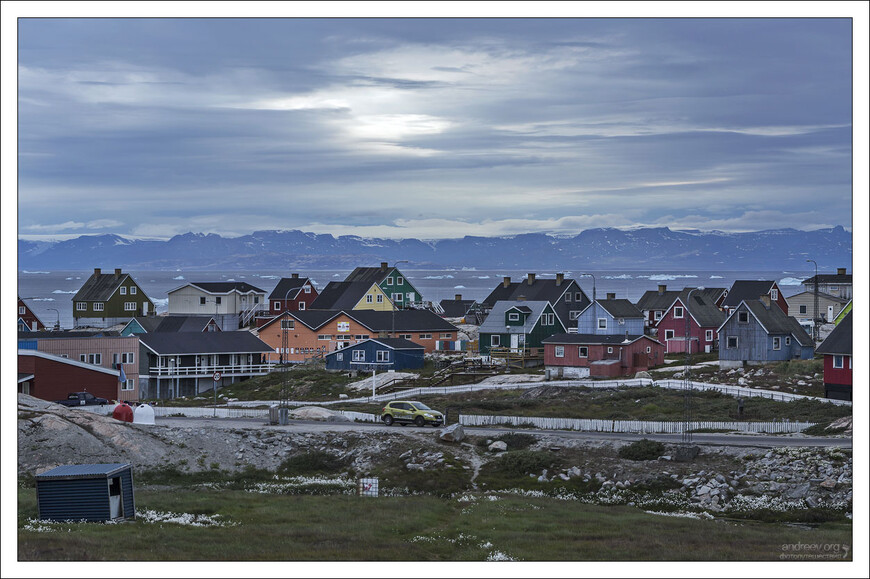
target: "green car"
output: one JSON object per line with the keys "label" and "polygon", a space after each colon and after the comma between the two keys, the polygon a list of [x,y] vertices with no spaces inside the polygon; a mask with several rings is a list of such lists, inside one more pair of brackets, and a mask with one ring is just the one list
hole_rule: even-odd
{"label": "green car", "polygon": [[442,425],[444,421],[443,414],[430,408],[426,405],[420,402],[414,401],[391,401],[382,409],[381,418],[384,423],[388,426],[397,423],[403,426],[409,423],[422,427],[428,424],[438,427]]}

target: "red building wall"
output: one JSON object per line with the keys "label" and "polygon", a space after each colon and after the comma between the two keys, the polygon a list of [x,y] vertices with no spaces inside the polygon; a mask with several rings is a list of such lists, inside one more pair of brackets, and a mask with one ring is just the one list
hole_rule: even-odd
{"label": "red building wall", "polygon": [[[627,346],[616,344],[611,345],[593,344],[585,345],[588,349],[588,357],[582,359],[579,355],[579,348],[584,344],[544,344],[544,356],[545,366],[586,367],[590,367],[590,363],[601,360],[610,360],[621,359],[623,363],[599,368],[606,368],[606,375],[611,376],[629,375],[663,363],[664,353],[664,346],[648,339],[640,339]],[[556,346],[565,346],[565,355],[561,359],[555,356]],[[650,353],[646,352],[646,347],[650,347]],[[612,352],[608,353],[608,348],[612,348]]]}
{"label": "red building wall", "polygon": [[111,400],[120,400],[120,384],[116,375],[80,367],[76,365],[31,355],[18,355],[18,373],[34,375],[30,388],[30,395],[42,399],[52,401],[66,399],[69,393],[74,392],[87,391],[98,397],[102,397]]}
{"label": "red building wall", "polygon": [[834,355],[824,355],[824,382],[828,384],[847,385],[851,386],[853,384],[851,362],[851,356],[844,355],[843,368],[834,368],[833,363]]}
{"label": "red building wall", "polygon": [[[658,324],[656,338],[665,345],[665,352],[670,353],[685,353],[686,317],[688,317],[691,348],[691,353],[703,353],[708,345],[712,351],[718,341],[716,327],[699,327],[693,318],[684,309],[684,318],[674,318],[674,307],[670,307]],[[674,330],[674,340],[665,340],[666,330]],[[706,340],[706,330],[712,330],[712,340]],[[682,302],[677,301],[675,305],[682,306]]]}

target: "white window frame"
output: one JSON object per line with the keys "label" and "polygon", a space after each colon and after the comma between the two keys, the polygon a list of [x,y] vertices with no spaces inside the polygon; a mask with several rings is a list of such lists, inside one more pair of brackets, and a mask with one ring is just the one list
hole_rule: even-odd
{"label": "white window frame", "polygon": [[782,341],[781,337],[775,335],[772,339],[772,346],[775,351],[781,350],[782,345]]}
{"label": "white window frame", "polygon": [[399,276],[397,276],[396,279],[396,284],[397,286],[402,285],[404,284],[404,280],[403,277]]}
{"label": "white window frame", "polygon": [[571,292],[566,292],[565,297],[565,302],[568,303],[572,302],[572,297]]}
{"label": "white window frame", "polygon": [[779,296],[779,293],[777,289],[771,289],[770,295],[771,299],[771,301],[777,301]]}
{"label": "white window frame", "polygon": [[336,360],[339,361],[343,361],[343,352],[340,352],[336,354]]}
{"label": "white window frame", "polygon": [[580,312],[575,310],[571,310],[573,311],[569,311],[569,319],[570,321],[574,321],[578,319]]}
{"label": "white window frame", "polygon": [[492,334],[494,335],[491,335],[491,342],[490,346],[493,347],[500,347],[500,335],[496,334]]}
{"label": "white window frame", "polygon": [[647,354],[651,353],[651,346],[647,346],[646,348],[646,352]]}
{"label": "white window frame", "polygon": [[440,339],[445,340],[451,340],[452,338],[452,332],[447,332],[449,333],[441,333],[440,335]]}
{"label": "white window frame", "polygon": [[88,355],[88,363],[95,365],[101,365],[102,361],[102,357],[101,353],[92,353]]}
{"label": "white window frame", "polygon": [[137,287],[135,286],[130,286],[129,290],[129,294],[132,295],[136,295],[137,293]]}
{"label": "white window frame", "polygon": [[299,302],[298,303],[298,311],[302,311],[306,310],[306,302],[302,301],[301,301]]}
{"label": "white window frame", "polygon": [[555,325],[555,314],[551,313],[546,313],[548,314],[544,314],[544,325],[546,325],[550,326]]}
{"label": "white window frame", "polygon": [[706,330],[705,333],[705,341],[710,342],[712,342],[714,338],[713,337],[713,330]]}
{"label": "white window frame", "polygon": [[654,313],[653,318],[654,316],[654,320],[660,320],[663,316],[663,312],[660,310],[655,310]]}
{"label": "white window frame", "polygon": [[131,391],[135,389],[135,380],[131,378],[129,379],[128,379],[122,384],[121,389],[123,391]]}
{"label": "white window frame", "polygon": [[519,321],[520,317],[519,318],[519,313],[513,312],[509,312],[508,315],[508,321]]}
{"label": "white window frame", "polygon": [[398,334],[397,337],[401,339],[411,340],[413,339],[413,335],[411,334]]}
{"label": "white window frame", "polygon": [[802,314],[807,314],[807,305],[800,305],[799,308],[799,313]]}
{"label": "white window frame", "polygon": [[786,346],[790,346],[791,344],[791,337],[789,336],[788,335],[785,339],[785,344]]}
{"label": "white window frame", "polygon": [[382,294],[377,294],[376,299],[376,303],[383,303],[383,299],[384,295]]}
{"label": "white window frame", "polygon": [[666,341],[669,340],[674,339],[675,333],[676,332],[672,329],[665,329],[664,338]]}
{"label": "white window frame", "polygon": [[607,353],[609,354],[613,353],[613,347],[611,346],[610,345],[607,349]]}
{"label": "white window frame", "polygon": [[675,306],[674,309],[674,318],[679,319],[683,319],[684,317],[684,308],[680,306]]}
{"label": "white window frame", "polygon": [[[833,364],[833,368],[838,369],[843,369],[844,367],[844,358],[846,358],[842,355],[834,355],[833,358],[832,362]],[[839,365],[838,362],[838,358],[839,360]]]}
{"label": "white window frame", "polygon": [[420,334],[419,335],[419,339],[423,340],[424,339],[428,340],[433,338],[431,333],[422,333]]}
{"label": "white window frame", "polygon": [[365,362],[365,350],[360,349],[352,350],[352,361],[357,362]]}
{"label": "white window frame", "polygon": [[99,311],[100,312],[104,311],[105,303],[103,302],[94,302],[93,307],[93,311],[97,312]]}
{"label": "white window frame", "polygon": [[576,292],[575,296],[574,297],[574,301],[580,303],[578,302],[582,302],[582,298],[583,296],[582,292]]}
{"label": "white window frame", "polygon": [[137,302],[125,302],[124,307],[124,311],[136,311],[137,309]]}
{"label": "white window frame", "polygon": [[367,294],[366,297],[366,303],[373,303],[374,299],[373,295],[371,294]]}
{"label": "white window frame", "polygon": [[310,294],[312,290],[311,286],[309,285],[305,285],[303,288],[303,292],[306,294]]}
{"label": "white window frame", "polygon": [[390,362],[389,350],[376,350],[376,362]]}
{"label": "white window frame", "polygon": [[[726,336],[726,349],[739,349],[739,336]],[[731,344],[733,339],[733,346]]]}
{"label": "white window frame", "polygon": [[414,302],[415,294],[414,292],[407,292],[406,297],[406,302],[412,303]]}
{"label": "white window frame", "polygon": [[76,302],[76,311],[87,311],[87,303],[85,302]]}
{"label": "white window frame", "polygon": [[19,306],[18,310],[18,314],[21,315],[25,315],[26,313],[26,307],[24,306]]}
{"label": "white window frame", "polygon": [[393,286],[394,284],[393,285],[394,280],[392,276],[390,276],[386,278],[387,285],[389,286]]}
{"label": "white window frame", "polygon": [[120,286],[119,291],[120,289],[120,295],[127,295],[127,290],[126,286]]}
{"label": "white window frame", "polygon": [[[597,318],[597,329],[602,329],[606,330],[607,328],[607,318]],[[602,324],[603,321],[603,326]]]}
{"label": "white window frame", "polygon": [[403,294],[401,293],[393,293],[391,297],[392,301],[396,303],[402,303],[403,301]]}
{"label": "white window frame", "polygon": [[578,357],[581,358],[588,358],[588,346],[579,346],[578,349]]}
{"label": "white window frame", "polygon": [[285,320],[281,320],[281,330],[291,330],[295,329],[295,320],[289,319],[283,319]]}
{"label": "white window frame", "polygon": [[273,310],[277,310],[276,311],[280,310],[281,305],[279,301],[275,301],[273,304]]}
{"label": "white window frame", "polygon": [[564,346],[555,346],[554,353],[555,357],[560,358],[564,358],[565,349]]}
{"label": "white window frame", "polygon": [[200,305],[206,305],[206,299],[204,296],[200,296]]}
{"label": "white window frame", "polygon": [[[749,312],[747,311],[738,311],[737,314],[737,322],[740,323],[748,323],[749,321]],[[741,318],[745,318],[746,319],[741,319]]]}

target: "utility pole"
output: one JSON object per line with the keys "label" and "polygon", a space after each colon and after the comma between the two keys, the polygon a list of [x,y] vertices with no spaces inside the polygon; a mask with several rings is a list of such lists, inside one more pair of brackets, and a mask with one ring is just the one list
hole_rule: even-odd
{"label": "utility pole", "polygon": [[814,263],[815,268],[814,283],[814,302],[813,325],[813,341],[818,340],[819,330],[818,332],[819,318],[818,308],[819,310],[818,268],[816,261],[811,259],[805,261]]}
{"label": "utility pole", "polygon": [[682,441],[684,445],[691,445],[692,441],[693,404],[692,395],[693,390],[690,378],[691,354],[690,326],[689,321],[689,305],[693,291],[704,290],[704,286],[690,289],[687,295],[683,313],[685,320],[685,366],[683,387],[684,397],[684,420],[682,436]]}

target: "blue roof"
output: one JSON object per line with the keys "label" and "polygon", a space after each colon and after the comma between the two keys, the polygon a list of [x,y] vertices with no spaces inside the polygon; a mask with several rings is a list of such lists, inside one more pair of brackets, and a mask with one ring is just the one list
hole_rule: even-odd
{"label": "blue roof", "polygon": [[36,479],[59,478],[73,479],[80,478],[93,478],[110,475],[130,467],[130,463],[111,463],[107,464],[93,464],[63,465],[37,475]]}

